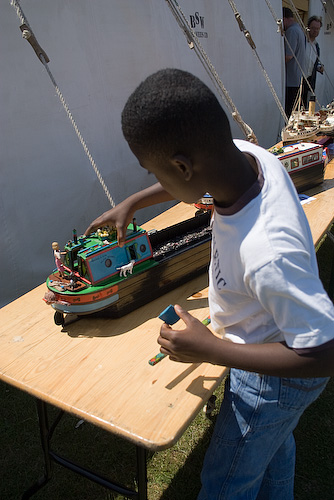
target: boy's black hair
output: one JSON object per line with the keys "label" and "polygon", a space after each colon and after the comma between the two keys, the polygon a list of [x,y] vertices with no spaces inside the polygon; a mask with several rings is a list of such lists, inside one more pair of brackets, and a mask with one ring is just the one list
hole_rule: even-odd
{"label": "boy's black hair", "polygon": [[177,69],[163,69],[146,78],[137,88],[129,98],[122,112],[122,128],[124,136],[131,148],[133,147],[142,154],[158,157],[180,153],[191,155],[196,150],[201,149],[210,152],[214,152],[225,142],[232,141],[231,131],[228,119],[225,113],[213,92],[199,79],[190,73]]}

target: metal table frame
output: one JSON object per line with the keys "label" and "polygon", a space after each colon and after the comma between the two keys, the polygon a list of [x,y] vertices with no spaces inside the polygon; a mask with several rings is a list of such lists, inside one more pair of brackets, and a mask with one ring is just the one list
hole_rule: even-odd
{"label": "metal table frame", "polygon": [[56,417],[52,423],[49,423],[48,404],[39,399],[36,399],[41,441],[44,457],[45,471],[44,475],[31,486],[22,496],[22,500],[27,500],[43,487],[51,480],[53,473],[53,462],[58,464],[108,489],[116,492],[127,498],[141,500],[147,500],[147,452],[145,448],[135,445],[137,458],[137,478],[138,490],[135,491],[113,481],[58,454],[51,447],[51,442],[53,434],[65,413],[63,410],[59,410]]}

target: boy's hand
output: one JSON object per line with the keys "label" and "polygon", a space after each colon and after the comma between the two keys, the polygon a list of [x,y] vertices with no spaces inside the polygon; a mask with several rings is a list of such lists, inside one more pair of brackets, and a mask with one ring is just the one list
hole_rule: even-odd
{"label": "boy's hand", "polygon": [[215,350],[216,343],[220,341],[208,328],[186,311],[182,309],[179,305],[175,305],[175,311],[185,323],[186,328],[182,330],[175,330],[165,323],[161,327],[158,342],[161,346],[160,351],[169,356],[171,360],[175,361],[192,363],[203,362],[210,362],[211,357]]}
{"label": "boy's hand", "polygon": [[117,237],[119,245],[123,246],[126,236],[126,230],[129,224],[132,220],[133,212],[129,210],[125,203],[123,202],[115,207],[108,211],[104,213],[92,222],[85,232],[85,235],[88,236],[98,228],[107,227],[117,227]]}
{"label": "boy's hand", "polygon": [[117,231],[118,244],[122,247],[125,242],[126,236],[126,231],[128,226],[132,220],[134,214],[138,209],[147,207],[159,203],[172,200],[173,198],[169,193],[165,191],[158,181],[157,183],[141,191],[130,196],[110,210],[104,213],[92,222],[85,232],[85,235],[88,236],[97,229],[101,227],[116,227]]}

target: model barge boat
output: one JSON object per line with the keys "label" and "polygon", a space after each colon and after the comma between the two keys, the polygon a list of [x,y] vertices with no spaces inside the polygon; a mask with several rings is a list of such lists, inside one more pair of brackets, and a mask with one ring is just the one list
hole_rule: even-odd
{"label": "model barge boat", "polygon": [[146,231],[133,223],[128,226],[125,244],[119,248],[116,230],[100,229],[87,237],[74,235],[72,239],[65,245],[62,269],[55,270],[46,280],[48,291],[43,299],[55,309],[55,323],[64,326],[65,315],[84,315],[91,314],[110,317],[120,317],[145,304],[207,270],[210,256],[211,231],[210,226],[210,212],[205,212],[185,221],[158,231]]}
{"label": "model barge boat", "polygon": [[323,182],[324,178],[323,146],[315,143],[299,143],[279,148],[275,147],[269,150],[278,157],[290,176],[298,192],[308,189]]}

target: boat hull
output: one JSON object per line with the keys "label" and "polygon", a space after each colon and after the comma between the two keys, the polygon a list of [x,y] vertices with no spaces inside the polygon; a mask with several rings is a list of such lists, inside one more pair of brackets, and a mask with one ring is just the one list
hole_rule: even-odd
{"label": "boat hull", "polygon": [[52,304],[52,306],[55,310],[60,312],[64,314],[71,314],[80,315],[91,314],[98,311],[109,307],[115,302],[119,299],[118,293],[112,293],[112,295],[106,298],[99,301],[94,301],[88,302],[81,304],[70,304],[72,303],[64,304],[59,303],[55,304]]}
{"label": "boat hull", "polygon": [[324,161],[318,164],[298,171],[289,173],[298,193],[300,193],[317,185],[322,183],[324,179]]}

